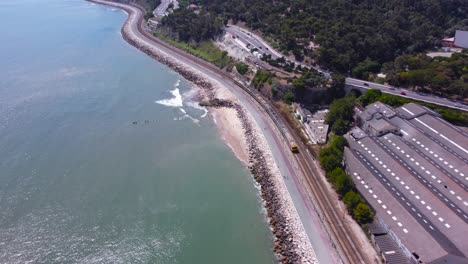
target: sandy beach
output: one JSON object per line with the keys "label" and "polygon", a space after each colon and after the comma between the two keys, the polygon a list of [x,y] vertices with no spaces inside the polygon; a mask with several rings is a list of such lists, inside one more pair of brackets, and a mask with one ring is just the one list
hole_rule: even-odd
{"label": "sandy beach", "polygon": [[209,110],[219,128],[220,134],[238,158],[249,168],[260,187],[260,191],[275,240],[274,250],[280,263],[318,263],[314,251],[305,231],[301,221],[283,180],[264,135],[252,115],[245,108],[240,100],[226,87],[206,73],[189,65],[186,61],[153,43],[138,32],[137,25],[142,12],[136,7],[117,3],[99,0],[92,0],[91,2],[108,5],[122,9],[128,14],[128,18],[122,28],[122,36],[129,43],[150,56],[169,67],[201,89],[206,101],[213,102]]}
{"label": "sandy beach", "polygon": [[246,166],[248,166],[248,154],[247,143],[240,119],[237,117],[237,113],[234,109],[226,108],[220,108],[218,109],[211,109],[210,113],[213,117],[223,139],[226,143],[231,149],[239,160]]}

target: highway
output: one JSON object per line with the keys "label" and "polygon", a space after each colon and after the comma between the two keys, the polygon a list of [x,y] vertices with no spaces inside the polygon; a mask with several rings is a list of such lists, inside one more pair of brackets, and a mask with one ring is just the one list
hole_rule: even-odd
{"label": "highway", "polygon": [[293,62],[296,66],[299,65],[306,68],[312,68],[324,74],[327,78],[331,78],[330,72],[322,69],[318,66],[314,66],[303,63],[295,60],[291,61],[286,56],[281,53],[277,51],[259,36],[248,30],[234,25],[229,25],[225,27],[225,32],[226,32],[240,41],[251,50],[257,48],[259,53],[263,55],[271,55],[271,59],[275,59],[283,57],[288,61]]}
{"label": "highway", "polygon": [[167,11],[168,8],[170,3],[173,3],[175,8],[179,5],[178,4],[176,0],[161,0],[161,4],[156,7],[153,12],[153,15],[156,17],[162,17],[167,15],[168,14]]}
{"label": "highway", "polygon": [[428,94],[423,94],[419,93],[406,89],[392,86],[388,85],[384,85],[380,84],[352,78],[346,78],[346,85],[364,89],[378,89],[385,93],[391,94],[415,100],[434,104],[464,111],[468,111],[468,105],[456,101],[452,101],[446,98],[443,98]]}
{"label": "highway", "polygon": [[276,59],[284,56],[275,50],[265,42],[260,39],[259,37],[254,34],[239,27],[232,25],[230,25],[225,28],[225,31],[233,36],[237,39],[242,42],[251,49],[257,48],[260,53],[264,55],[271,55],[272,59]]}

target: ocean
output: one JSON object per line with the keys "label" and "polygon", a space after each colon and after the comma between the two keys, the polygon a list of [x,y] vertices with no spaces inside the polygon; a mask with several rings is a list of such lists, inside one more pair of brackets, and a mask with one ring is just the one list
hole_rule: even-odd
{"label": "ocean", "polygon": [[0,263],[277,263],[272,251],[273,239],[253,178],[223,141],[210,115],[194,101],[192,85],[168,68],[150,58],[125,42],[120,35],[120,28],[127,16],[119,10],[79,0],[10,0],[0,2],[0,30],[2,37],[0,48]]}

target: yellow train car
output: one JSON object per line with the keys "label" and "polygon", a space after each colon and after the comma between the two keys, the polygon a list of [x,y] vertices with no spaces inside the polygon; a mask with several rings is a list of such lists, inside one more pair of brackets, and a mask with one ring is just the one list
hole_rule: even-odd
{"label": "yellow train car", "polygon": [[291,142],[290,147],[291,151],[294,153],[298,153],[299,151],[298,146],[293,142]]}

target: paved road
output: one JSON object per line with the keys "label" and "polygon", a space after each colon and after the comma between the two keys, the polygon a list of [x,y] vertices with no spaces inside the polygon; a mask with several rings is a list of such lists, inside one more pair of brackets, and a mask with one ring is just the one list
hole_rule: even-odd
{"label": "paved road", "polygon": [[[230,25],[225,28],[226,32],[233,36],[251,49],[257,48],[260,53],[264,55],[271,55],[271,59],[275,59],[283,57],[285,58],[287,57],[273,48],[265,41],[257,35],[243,28],[234,25]],[[307,68],[313,68],[323,74],[328,78],[330,77],[330,72],[324,70],[317,66],[313,66],[305,64],[305,63],[293,60],[295,61],[291,61],[296,65]]]}
{"label": "paved road", "polygon": [[[164,53],[168,54],[185,65],[207,75],[232,91],[239,99],[252,115],[257,123],[263,130],[266,140],[272,151],[273,157],[279,167],[281,173],[284,177],[286,186],[305,229],[307,236],[311,242],[317,257],[320,263],[339,263],[338,258],[326,232],[321,225],[317,215],[310,203],[310,194],[305,191],[300,180],[302,176],[293,156],[290,152],[286,143],[272,120],[258,103],[248,94],[226,77],[205,67],[204,63],[200,63],[198,58],[187,59],[190,55],[175,52],[167,47],[156,43],[154,39],[150,38],[142,33],[138,28],[138,21],[142,21],[142,11],[136,7],[125,5],[123,6],[132,12],[127,22],[131,29],[131,31],[142,43],[156,47]],[[113,4],[116,6],[122,8],[121,4]],[[100,3],[109,4],[109,2],[103,1]]]}
{"label": "paved road", "polygon": [[167,10],[169,6],[170,2],[174,4],[174,8],[177,8],[178,4],[178,2],[174,0],[161,0],[161,4],[153,11],[153,15],[156,17],[162,17],[168,15]]}
{"label": "paved road", "polygon": [[464,111],[468,111],[468,105],[462,104],[461,102],[451,101],[445,98],[437,97],[433,95],[426,95],[402,88],[379,84],[357,79],[351,78],[346,78],[346,85],[360,88],[369,89],[375,88],[380,90],[385,93],[396,95],[403,97],[425,102],[443,106]]}
{"label": "paved road", "polygon": [[271,55],[272,59],[276,59],[284,56],[280,53],[276,51],[265,42],[250,32],[247,31],[238,27],[234,26],[231,25],[226,27],[225,31],[239,40],[249,47],[250,49],[257,48],[260,53],[266,55]]}

